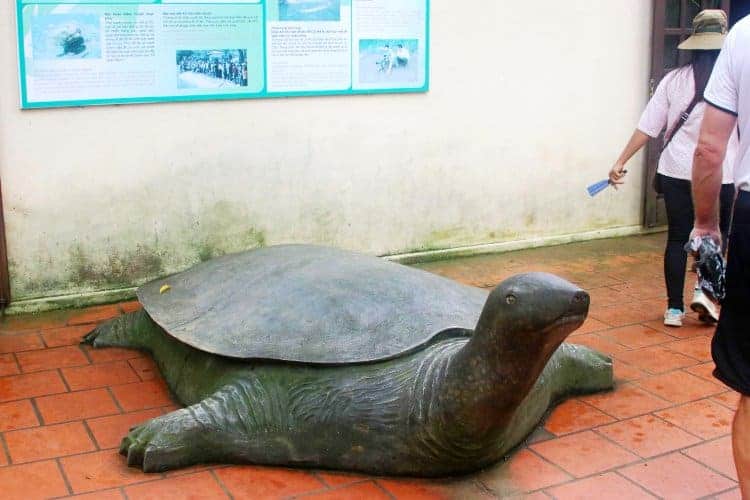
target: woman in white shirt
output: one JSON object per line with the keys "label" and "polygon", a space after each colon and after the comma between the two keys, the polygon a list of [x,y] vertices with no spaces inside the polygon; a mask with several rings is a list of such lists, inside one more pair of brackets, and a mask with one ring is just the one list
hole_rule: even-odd
{"label": "woman in white shirt", "polygon": [[[703,10],[693,21],[694,34],[680,45],[679,49],[692,51],[691,62],[668,73],[662,80],[648,104],[632,137],[610,171],[609,178],[614,187],[624,183],[625,163],[650,140],[665,131],[665,146],[660,156],[655,183],[659,192],[664,196],[668,222],[668,236],[664,259],[664,270],[668,299],[667,309],[664,315],[664,325],[681,327],[684,314],[683,294],[687,257],[684,247],[689,238],[694,219],[691,186],[692,164],[705,108],[703,94],[727,32],[727,16],[722,10]],[[734,194],[732,167],[737,154],[738,142],[736,133],[729,144],[725,162],[721,195],[721,229],[725,248]],[[691,306],[702,321],[713,323],[719,318],[714,305],[696,286]]]}

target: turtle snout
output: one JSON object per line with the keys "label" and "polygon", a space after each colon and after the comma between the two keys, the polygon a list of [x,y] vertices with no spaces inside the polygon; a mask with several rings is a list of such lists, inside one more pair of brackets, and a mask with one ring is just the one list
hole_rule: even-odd
{"label": "turtle snout", "polygon": [[588,293],[582,290],[578,290],[580,291],[575,292],[571,300],[571,313],[578,315],[578,314],[583,315],[587,314],[590,302],[590,298]]}

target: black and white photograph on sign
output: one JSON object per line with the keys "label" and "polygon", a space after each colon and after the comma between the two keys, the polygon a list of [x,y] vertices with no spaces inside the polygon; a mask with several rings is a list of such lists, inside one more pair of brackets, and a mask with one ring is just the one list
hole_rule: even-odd
{"label": "black and white photograph on sign", "polygon": [[419,65],[418,40],[410,39],[364,39],[359,41],[359,82],[364,83],[413,83],[418,81],[419,75]]}
{"label": "black and white photograph on sign", "polygon": [[337,22],[341,20],[341,0],[278,0],[279,16],[279,21],[335,21]]}
{"label": "black and white photograph on sign", "polygon": [[218,89],[242,87],[247,87],[248,83],[247,64],[247,49],[216,49],[214,50],[180,50],[176,51],[177,77],[177,88],[184,89]]}
{"label": "black and white photograph on sign", "polygon": [[38,60],[101,58],[101,21],[98,15],[74,13],[76,14],[55,14],[35,16],[31,22],[32,40],[32,58]]}

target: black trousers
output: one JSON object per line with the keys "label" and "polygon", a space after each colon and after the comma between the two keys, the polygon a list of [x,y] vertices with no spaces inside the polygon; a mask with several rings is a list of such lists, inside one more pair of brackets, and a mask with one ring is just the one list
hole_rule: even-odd
{"label": "black trousers", "polygon": [[[668,298],[668,308],[684,310],[684,299],[683,294],[687,261],[687,253],[684,249],[694,224],[694,213],[690,181],[670,177],[659,174],[666,208],[668,223],[668,235],[664,258],[664,273]],[[732,211],[735,194],[734,184],[723,184],[721,188],[720,201],[720,228],[722,236],[722,248],[726,250]]]}
{"label": "black trousers", "polygon": [[750,396],[750,193],[741,191],[737,199],[729,247],[726,278],[727,294],[722,306],[719,322],[712,343],[712,355],[716,365],[714,375],[730,387],[746,396]]}

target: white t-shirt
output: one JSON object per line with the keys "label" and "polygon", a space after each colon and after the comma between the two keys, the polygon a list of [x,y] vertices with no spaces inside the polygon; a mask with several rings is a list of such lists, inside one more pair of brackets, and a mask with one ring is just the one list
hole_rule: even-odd
{"label": "white t-shirt", "polygon": [[750,15],[737,23],[730,32],[715,67],[705,93],[705,98],[711,105],[738,116],[739,129],[741,138],[737,160],[734,166],[734,175],[736,187],[745,191],[750,191],[750,37]]}
{"label": "white t-shirt", "polygon": [[[666,134],[671,134],[682,114],[689,106],[695,94],[695,85],[692,67],[688,66],[671,71],[661,81],[642,115],[637,128],[644,133],[656,139],[666,127]],[[690,114],[688,118],[660,156],[657,172],[676,179],[691,180],[693,159],[699,136],[706,104],[700,101]],[[733,183],[732,169],[736,158],[738,144],[737,134],[733,134],[729,144],[724,164],[723,183]]]}

